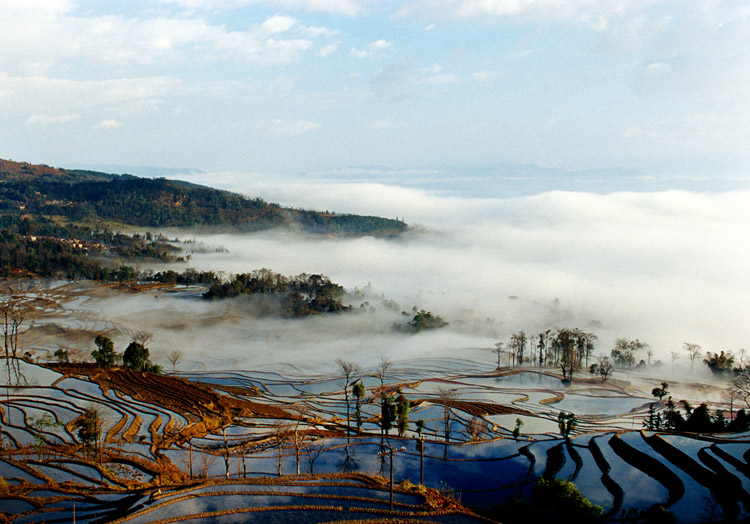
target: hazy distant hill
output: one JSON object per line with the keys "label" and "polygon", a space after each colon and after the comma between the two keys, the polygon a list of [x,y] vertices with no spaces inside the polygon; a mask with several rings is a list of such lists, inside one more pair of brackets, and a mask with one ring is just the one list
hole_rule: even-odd
{"label": "hazy distant hill", "polygon": [[36,217],[60,217],[72,222],[87,221],[102,221],[147,227],[207,227],[253,231],[283,226],[294,227],[313,233],[351,235],[395,235],[407,229],[405,222],[380,217],[327,213],[286,208],[266,202],[259,198],[251,199],[238,194],[176,180],[142,178],[130,175],[116,175],[92,171],[59,169],[46,166],[0,160],[0,213]]}

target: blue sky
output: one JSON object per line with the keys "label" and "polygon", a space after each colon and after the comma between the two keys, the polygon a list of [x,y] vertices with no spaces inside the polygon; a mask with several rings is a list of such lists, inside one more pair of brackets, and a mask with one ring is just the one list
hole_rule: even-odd
{"label": "blue sky", "polygon": [[403,2],[360,0],[158,0],[148,1],[3,0],[0,9],[0,157],[58,165],[89,164],[148,165],[288,174],[372,165],[399,169],[440,166],[527,164],[570,170],[619,168],[653,175],[678,174],[712,177],[745,177],[750,166],[750,7],[739,1],[690,2],[661,0],[407,0]]}

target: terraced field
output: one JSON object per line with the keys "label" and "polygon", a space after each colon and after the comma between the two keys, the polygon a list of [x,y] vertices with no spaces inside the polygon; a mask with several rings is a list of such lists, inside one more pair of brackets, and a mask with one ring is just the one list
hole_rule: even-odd
{"label": "terraced field", "polygon": [[[368,394],[363,398],[363,425],[347,434],[346,407],[340,379],[323,376],[300,377],[287,381],[277,375],[247,371],[187,373],[178,377],[150,375],[117,370],[105,372],[92,366],[44,366],[21,360],[18,365],[29,385],[2,389],[3,454],[0,462],[2,519],[12,522],[71,522],[74,511],[76,522],[215,522],[278,521],[320,522],[393,518],[435,522],[474,522],[482,519],[464,508],[480,512],[500,505],[512,495],[526,495],[541,475],[570,480],[611,519],[628,516],[655,506],[664,506],[682,522],[750,518],[750,435],[694,436],[639,431],[651,401],[624,384],[581,381],[566,385],[553,374],[539,370],[509,371],[486,374],[445,372],[456,363],[424,361],[418,368],[394,369],[385,386],[406,396],[412,405],[409,430],[401,437],[379,431],[379,381],[365,373]],[[96,408],[102,422],[100,443],[86,447],[76,430],[76,421],[90,408]],[[568,441],[559,436],[556,418],[562,404],[575,411],[580,422]],[[394,503],[391,513],[389,497],[390,460],[383,452],[393,449]],[[445,404],[438,391],[447,386],[454,391],[453,400]],[[521,437],[513,438],[511,434],[516,418],[524,421]],[[423,447],[415,431],[415,420],[424,420]],[[447,443],[445,436],[445,413],[451,417]],[[37,425],[44,415],[55,424]],[[471,430],[481,420],[479,435]]]}
{"label": "terraced field", "polygon": [[[649,393],[662,379],[633,373],[602,382],[581,374],[570,384],[552,370],[539,368],[501,369],[464,359],[424,359],[394,363],[381,383],[375,369],[362,370],[361,427],[356,426],[351,389],[347,408],[343,379],[335,374],[306,373],[291,365],[280,370],[208,370],[206,365],[188,367],[193,371],[152,375],[117,369],[105,371],[92,364],[51,364],[53,350],[66,347],[77,360],[87,357],[95,334],[103,330],[129,335],[126,329],[95,312],[90,303],[114,291],[71,283],[12,283],[4,292],[31,296],[35,322],[23,334],[23,347],[31,349],[23,360],[0,360],[0,436],[0,522],[251,522],[331,522],[335,521],[410,522],[477,522],[503,516],[493,511],[514,496],[526,497],[541,476],[573,481],[587,498],[604,509],[606,520],[632,519],[660,505],[684,523],[750,519],[750,434],[698,435],[642,432],[650,407],[663,408]],[[409,400],[409,425],[402,435],[381,432],[381,399],[384,392]],[[712,394],[712,385],[693,382],[669,384],[675,395],[697,404]],[[568,439],[561,437],[557,414],[572,411],[578,420]],[[96,435],[83,438],[80,422],[96,412]],[[422,420],[423,432],[418,435],[416,422]],[[712,409],[727,407],[714,400]],[[512,434],[520,420],[520,436]]]}

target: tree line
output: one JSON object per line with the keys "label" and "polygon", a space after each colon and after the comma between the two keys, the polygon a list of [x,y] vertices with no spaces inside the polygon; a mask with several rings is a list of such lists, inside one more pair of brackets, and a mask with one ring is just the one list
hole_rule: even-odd
{"label": "tree line", "polygon": [[41,166],[31,166],[2,161],[0,167],[0,212],[13,215],[56,216],[71,221],[112,221],[137,226],[156,227],[229,226],[247,231],[294,225],[312,233],[358,235],[366,234],[393,235],[403,232],[407,226],[403,221],[379,217],[329,213],[285,208],[258,198],[249,198],[239,194],[177,180],[140,178],[130,175],[114,175],[89,171],[59,170]]}

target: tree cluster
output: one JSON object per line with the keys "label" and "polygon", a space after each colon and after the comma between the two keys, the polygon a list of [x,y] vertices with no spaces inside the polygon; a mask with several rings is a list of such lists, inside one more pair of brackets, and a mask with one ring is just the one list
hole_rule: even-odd
{"label": "tree cluster", "polygon": [[414,317],[407,324],[408,328],[411,332],[416,333],[426,330],[438,329],[449,325],[438,315],[434,315],[430,312],[423,309],[415,313]]}
{"label": "tree cluster", "polygon": [[151,336],[150,334],[143,332],[138,332],[122,354],[117,353],[114,349],[114,343],[110,338],[103,335],[97,335],[94,342],[97,347],[91,354],[97,364],[105,369],[109,369],[122,363],[125,367],[134,371],[142,372],[161,373],[162,369],[161,366],[154,364],[150,361],[150,353],[146,345]]}
{"label": "tree cluster", "polygon": [[565,379],[571,379],[573,374],[583,366],[588,366],[588,362],[595,348],[596,335],[576,328],[561,328],[554,331],[550,329],[529,338],[523,330],[513,334],[508,342],[498,342],[492,351],[497,355],[498,369],[503,355],[513,365],[521,365],[525,363],[536,363],[540,366],[560,367]]}
{"label": "tree cluster", "polygon": [[679,431],[699,433],[718,433],[747,431],[750,426],[750,417],[743,409],[739,410],[731,420],[726,420],[723,410],[718,410],[712,414],[707,403],[702,403],[695,409],[687,400],[681,400],[677,405],[669,395],[663,410],[658,410],[656,404],[651,404],[647,417],[643,424],[646,429],[658,431]]}
{"label": "tree cluster", "polygon": [[266,308],[269,314],[281,314],[287,317],[301,317],[323,313],[332,313],[351,310],[351,306],[344,306],[341,297],[344,292],[343,287],[333,282],[326,276],[302,274],[294,277],[286,277],[265,268],[248,273],[235,275],[229,282],[219,282],[212,284],[203,296],[207,299],[222,299],[246,295],[269,299],[261,302]]}

